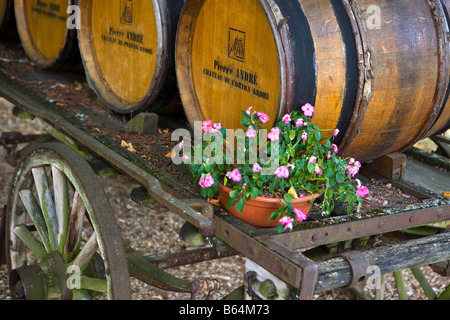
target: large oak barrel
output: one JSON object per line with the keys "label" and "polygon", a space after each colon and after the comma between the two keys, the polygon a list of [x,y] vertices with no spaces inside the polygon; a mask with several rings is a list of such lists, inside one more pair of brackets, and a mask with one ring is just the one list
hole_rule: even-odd
{"label": "large oak barrel", "polygon": [[448,26],[446,15],[450,0],[359,0],[226,0],[188,0],[180,18],[176,52],[177,74],[180,92],[186,114],[192,125],[196,120],[209,119],[222,122],[228,128],[238,128],[242,111],[251,106],[274,118],[292,110],[299,110],[304,103],[311,103],[317,108],[312,122],[326,130],[341,129],[337,139],[342,155],[357,158],[362,161],[370,161],[386,154],[407,148],[423,137],[443,130],[448,124],[450,108],[448,101],[449,64],[448,57]]}
{"label": "large oak barrel", "polygon": [[14,0],[0,0],[0,40],[11,40],[16,38],[17,34],[15,23],[14,14]]}
{"label": "large oak barrel", "polygon": [[148,109],[155,111],[165,105],[159,101],[169,99],[178,93],[176,82],[174,56],[176,32],[178,20],[183,4],[183,0],[115,0],[109,1],[87,0],[80,2],[81,16],[81,29],[79,33],[79,45],[88,80],[92,88],[103,102],[114,111],[121,113],[130,113]]}
{"label": "large oak barrel", "polygon": [[24,51],[33,63],[42,68],[60,68],[71,67],[79,63],[79,52],[77,42],[77,31],[75,27],[68,28],[68,19],[72,16],[67,13],[69,6],[75,5],[75,0],[15,0],[15,16],[17,24],[17,28]]}

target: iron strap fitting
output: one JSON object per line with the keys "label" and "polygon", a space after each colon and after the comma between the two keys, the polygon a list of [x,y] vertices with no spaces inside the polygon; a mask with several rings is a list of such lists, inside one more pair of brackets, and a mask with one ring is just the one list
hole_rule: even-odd
{"label": "iron strap fitting", "polygon": [[352,276],[350,283],[346,287],[348,288],[353,287],[358,284],[360,284],[367,280],[368,271],[370,266],[370,264],[364,254],[359,251],[348,251],[350,252],[345,252],[338,255],[340,257],[346,260],[350,266],[351,270]]}

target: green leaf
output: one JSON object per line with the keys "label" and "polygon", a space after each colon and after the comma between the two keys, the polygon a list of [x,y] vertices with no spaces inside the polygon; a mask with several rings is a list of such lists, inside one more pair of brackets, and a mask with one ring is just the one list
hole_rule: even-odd
{"label": "green leaf", "polygon": [[285,195],[284,193],[284,198],[287,202],[291,203],[293,200],[293,198],[290,194],[286,193]]}
{"label": "green leaf", "polygon": [[251,195],[253,198],[257,198],[259,194],[259,189],[255,187],[253,187],[252,190]]}
{"label": "green leaf", "polygon": [[243,208],[245,204],[245,199],[243,198],[241,198],[238,202],[236,206],[237,210],[240,212],[242,212]]}
{"label": "green leaf", "polygon": [[327,168],[324,173],[324,176],[327,178],[329,178],[333,176],[334,174],[334,173],[333,169],[329,168]]}
{"label": "green leaf", "polygon": [[311,174],[315,169],[315,164],[311,163],[309,163],[307,167],[308,170]]}
{"label": "green leaf", "polygon": [[319,141],[320,141],[322,137],[322,133],[320,131],[316,131],[315,136],[316,140]]}
{"label": "green leaf", "polygon": [[270,217],[269,220],[272,221],[278,218],[279,216],[277,211],[275,212],[273,212]]}
{"label": "green leaf", "polygon": [[291,141],[295,139],[296,135],[296,131],[295,130],[291,130],[289,134],[289,137]]}
{"label": "green leaf", "polygon": [[345,179],[345,177],[343,173],[340,172],[336,174],[336,178],[338,183],[342,183]]}
{"label": "green leaf", "polygon": [[229,208],[233,207],[233,206],[235,202],[234,198],[229,197],[227,200],[227,208]]}
{"label": "green leaf", "polygon": [[279,223],[277,226],[277,232],[279,233],[283,233],[284,231],[284,226],[283,225]]}

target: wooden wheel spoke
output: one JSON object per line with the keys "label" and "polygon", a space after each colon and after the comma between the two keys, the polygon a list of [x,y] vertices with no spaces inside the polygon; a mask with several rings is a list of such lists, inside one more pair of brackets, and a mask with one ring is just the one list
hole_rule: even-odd
{"label": "wooden wheel spoke", "polygon": [[75,251],[79,246],[81,238],[82,229],[86,210],[81,197],[76,190],[73,199],[72,208],[70,216],[69,228],[67,232],[67,241],[65,247],[65,253],[71,253]]}
{"label": "wooden wheel spoke", "polygon": [[32,172],[40,204],[42,211],[47,227],[49,240],[52,251],[57,251],[57,240],[58,226],[55,206],[50,187],[49,186],[48,178],[44,167],[39,167],[37,168],[33,168]]}
{"label": "wooden wheel spoke", "polygon": [[92,291],[103,292],[107,292],[107,284],[106,280],[102,279],[88,277],[84,275],[81,275],[80,280],[80,285],[81,289],[92,290]]}
{"label": "wooden wheel spoke", "polygon": [[90,237],[89,239],[72,264],[77,266],[81,269],[79,270],[84,270],[92,257],[94,254],[98,249],[98,244],[97,239],[95,231]]}
{"label": "wooden wheel spoke", "polygon": [[64,251],[67,240],[67,235],[69,226],[70,212],[70,208],[68,188],[68,182],[66,177],[64,173],[54,166],[52,166],[52,172],[54,195],[55,207],[58,226],[57,234],[58,252],[64,255]]}
{"label": "wooden wheel spoke", "polygon": [[41,210],[31,190],[27,189],[19,191],[19,195],[26,209],[28,214],[33,222],[47,252],[51,252],[51,248],[46,224]]}
{"label": "wooden wheel spoke", "polygon": [[39,260],[42,260],[47,254],[47,252],[44,246],[29,230],[26,226],[22,225],[15,228],[14,232],[21,241],[34,253]]}

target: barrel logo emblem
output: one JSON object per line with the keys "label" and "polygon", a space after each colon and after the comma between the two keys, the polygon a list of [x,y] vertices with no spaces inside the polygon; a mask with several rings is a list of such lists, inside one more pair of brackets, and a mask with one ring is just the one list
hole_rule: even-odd
{"label": "barrel logo emblem", "polygon": [[132,24],[133,22],[133,0],[121,0],[121,4],[120,9],[121,7],[120,16],[120,23],[123,24]]}
{"label": "barrel logo emblem", "polygon": [[245,62],[245,47],[246,33],[237,29],[229,28],[229,35],[228,56],[231,58],[241,62]]}

